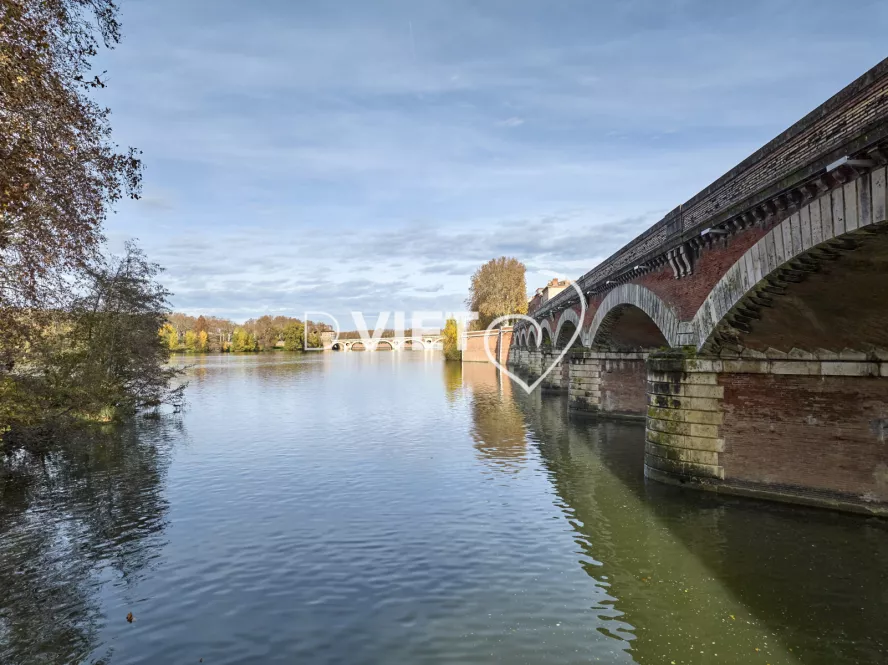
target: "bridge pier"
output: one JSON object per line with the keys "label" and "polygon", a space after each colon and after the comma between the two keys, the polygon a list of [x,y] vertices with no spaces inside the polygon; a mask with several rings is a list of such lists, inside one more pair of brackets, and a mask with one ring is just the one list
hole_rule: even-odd
{"label": "bridge pier", "polygon": [[645,474],[651,479],[721,492],[843,509],[857,512],[888,515],[888,380],[888,362],[871,359],[731,359],[687,356],[678,350],[653,355],[648,362],[648,411],[646,423]]}
{"label": "bridge pier", "polygon": [[647,411],[646,379],[647,371],[645,364],[647,353],[637,352],[595,351],[585,349],[573,351],[569,359],[570,367],[568,402],[571,411],[613,417],[644,419]]}
{"label": "bridge pier", "polygon": [[541,372],[552,366],[551,370],[543,379],[540,385],[541,389],[545,392],[554,394],[567,392],[569,383],[569,376],[565,374],[564,369],[569,367],[569,360],[567,356],[560,358],[562,351],[552,349],[542,350],[541,361]]}

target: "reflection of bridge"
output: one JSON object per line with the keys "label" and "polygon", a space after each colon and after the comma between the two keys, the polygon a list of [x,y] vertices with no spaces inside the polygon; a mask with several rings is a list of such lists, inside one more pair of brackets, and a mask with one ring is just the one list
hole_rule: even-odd
{"label": "reflection of bridge", "polygon": [[375,351],[384,350],[389,351],[422,350],[427,351],[443,349],[443,338],[440,334],[409,337],[386,337],[375,340],[349,339],[325,340],[324,349],[336,351]]}

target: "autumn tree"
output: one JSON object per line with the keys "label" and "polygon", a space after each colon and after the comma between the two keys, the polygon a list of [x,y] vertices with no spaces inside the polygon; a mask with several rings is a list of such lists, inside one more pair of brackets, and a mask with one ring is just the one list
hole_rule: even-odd
{"label": "autumn tree", "polygon": [[233,352],[254,352],[259,351],[259,344],[253,334],[243,328],[237,328],[233,334],[230,349]]}
{"label": "autumn tree", "polygon": [[185,332],[184,339],[184,345],[187,352],[193,353],[197,351],[198,339],[198,335],[193,330],[189,330]]}
{"label": "autumn tree", "polygon": [[443,350],[446,361],[459,361],[462,357],[462,353],[459,348],[459,337],[458,328],[456,320],[451,318],[447,320],[444,328],[442,332],[443,338]]}
{"label": "autumn tree", "polygon": [[179,345],[178,334],[175,328],[169,323],[164,323],[159,331],[159,335],[168,350],[174,351],[178,349]]}
{"label": "autumn tree", "polygon": [[135,150],[120,151],[110,138],[109,111],[88,97],[89,90],[105,86],[104,80],[90,71],[90,62],[101,44],[112,48],[121,38],[114,0],[0,0],[0,351],[5,368],[12,368],[28,341],[47,323],[39,318],[65,305],[71,296],[70,279],[97,258],[102,242],[102,225],[112,205],[126,195],[138,198],[142,166]]}
{"label": "autumn tree", "polygon": [[515,258],[501,257],[484,264],[472,275],[470,289],[470,295],[466,302],[472,312],[478,312],[479,318],[475,326],[479,329],[485,329],[496,319],[502,316],[513,314],[525,314],[527,310],[527,298],[525,276],[525,266]]}

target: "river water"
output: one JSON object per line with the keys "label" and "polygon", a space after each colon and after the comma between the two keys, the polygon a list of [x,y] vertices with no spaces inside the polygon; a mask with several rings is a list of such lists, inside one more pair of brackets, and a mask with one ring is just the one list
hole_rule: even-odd
{"label": "river water", "polygon": [[189,407],[184,413],[134,425],[93,439],[57,442],[49,455],[7,458],[0,490],[0,662],[5,663],[191,663],[222,664],[607,663],[888,663],[888,525],[876,519],[705,495],[643,480],[643,425],[567,418],[565,398],[525,394],[487,364],[446,365],[436,353],[379,353],[213,356],[190,359]]}

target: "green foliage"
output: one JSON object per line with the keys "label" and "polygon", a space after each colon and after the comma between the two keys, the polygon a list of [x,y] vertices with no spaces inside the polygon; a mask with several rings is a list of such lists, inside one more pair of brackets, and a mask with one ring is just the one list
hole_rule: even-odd
{"label": "green foliage", "polygon": [[189,330],[190,331],[186,331],[184,338],[184,345],[187,352],[193,353],[197,351],[198,341],[197,334],[193,331]]}
{"label": "green foliage", "polygon": [[178,406],[182,403],[183,384],[171,387],[181,372],[168,364],[171,336],[165,324],[168,292],[154,280],[160,268],[145,259],[144,254],[133,245],[128,243],[123,257],[94,265],[88,269],[89,280],[67,308],[51,312],[51,321],[42,327],[40,337],[32,339],[22,360],[15,369],[0,376],[0,429],[9,431],[13,438],[26,438],[37,430],[75,420],[107,421],[166,403]]}
{"label": "green foliage", "polygon": [[258,341],[250,332],[242,328],[238,328],[233,332],[230,348],[230,352],[258,352],[260,348]]}
{"label": "green foliage", "polygon": [[305,327],[303,323],[299,321],[293,321],[284,327],[283,332],[284,348],[288,351],[304,351],[304,343]]}
{"label": "green foliage", "polygon": [[163,342],[170,351],[174,351],[178,350],[179,346],[178,334],[175,328],[168,323],[164,323],[159,332],[159,334]]}
{"label": "green foliage", "polygon": [[462,357],[462,353],[459,349],[459,335],[457,323],[455,319],[448,319],[442,332],[443,338],[443,350],[446,361],[461,361]]}

